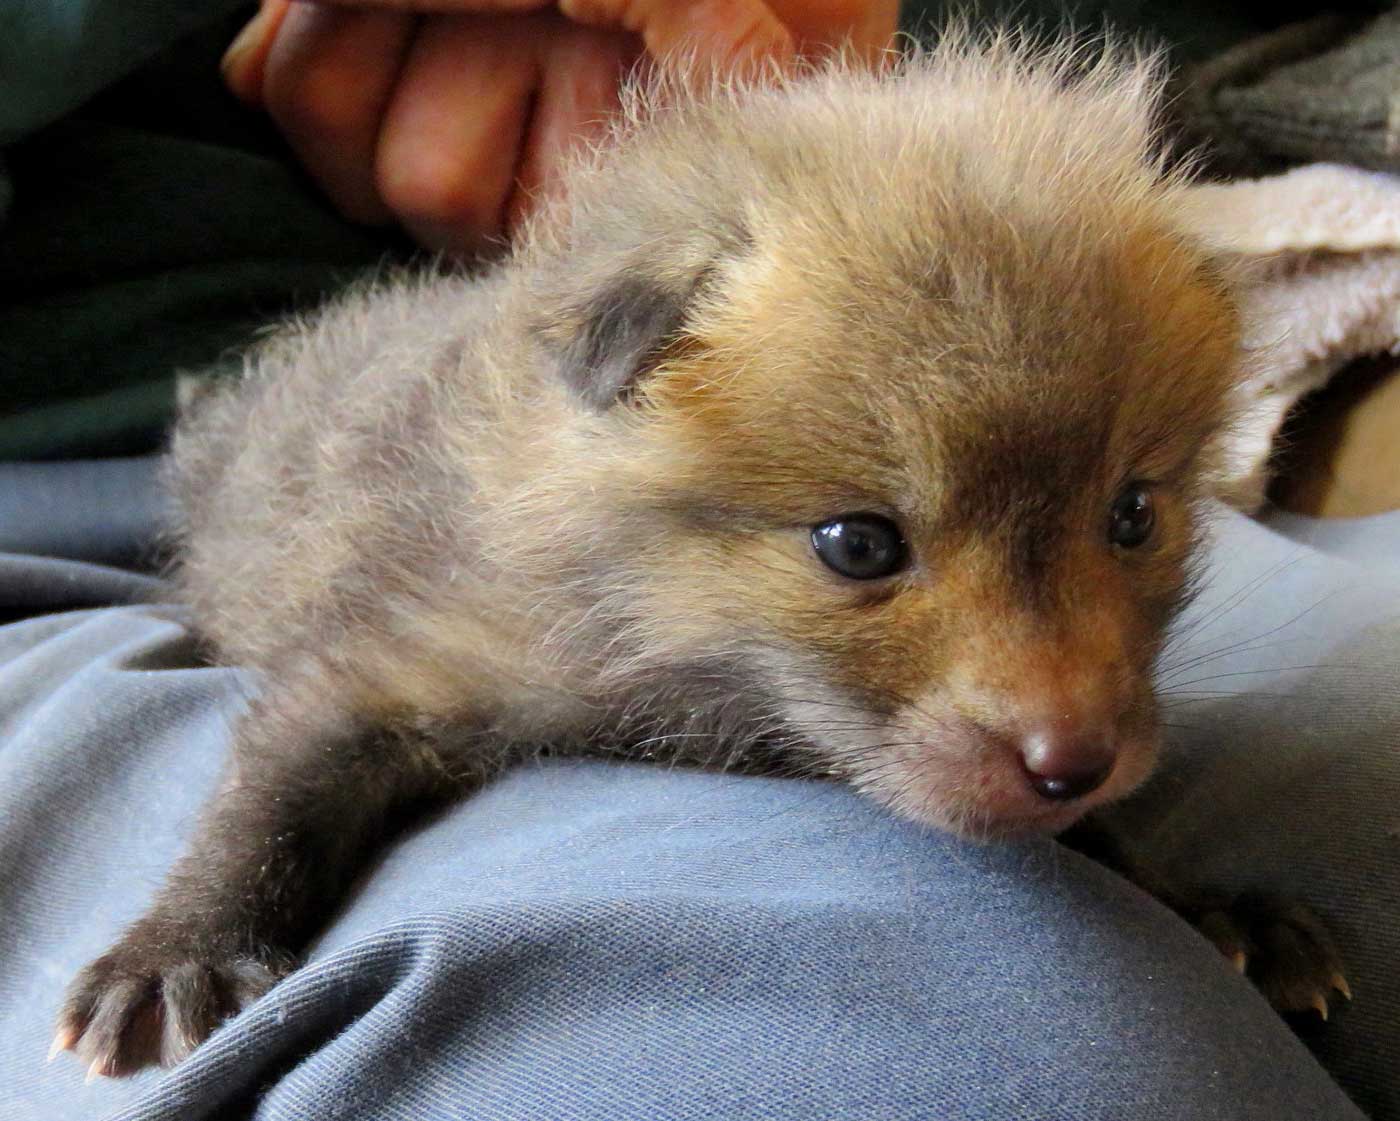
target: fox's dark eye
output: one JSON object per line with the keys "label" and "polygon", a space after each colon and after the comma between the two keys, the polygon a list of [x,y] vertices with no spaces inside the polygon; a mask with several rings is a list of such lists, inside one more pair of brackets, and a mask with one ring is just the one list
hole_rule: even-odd
{"label": "fox's dark eye", "polygon": [[1110,507],[1108,536],[1111,544],[1124,549],[1132,549],[1143,545],[1151,537],[1155,523],[1155,513],[1151,492],[1141,484],[1132,484],[1122,492]]}
{"label": "fox's dark eye", "polygon": [[908,550],[898,526],[889,519],[875,514],[855,513],[834,518],[815,527],[811,536],[813,547],[819,558],[835,572],[850,579],[867,580],[888,576],[902,569],[907,564]]}

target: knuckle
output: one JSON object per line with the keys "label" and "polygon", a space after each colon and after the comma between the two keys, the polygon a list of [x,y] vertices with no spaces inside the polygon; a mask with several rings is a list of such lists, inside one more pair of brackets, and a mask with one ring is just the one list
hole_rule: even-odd
{"label": "knuckle", "polygon": [[470,231],[486,233],[497,228],[504,200],[500,176],[485,174],[478,161],[433,148],[383,145],[376,161],[376,184],[380,196],[401,221],[437,225],[455,225]]}
{"label": "knuckle", "polygon": [[347,74],[334,58],[325,60],[305,59],[300,66],[270,69],[265,80],[264,95],[268,112],[282,130],[291,135],[345,136],[357,134],[366,126],[366,115],[363,94],[353,74]]}

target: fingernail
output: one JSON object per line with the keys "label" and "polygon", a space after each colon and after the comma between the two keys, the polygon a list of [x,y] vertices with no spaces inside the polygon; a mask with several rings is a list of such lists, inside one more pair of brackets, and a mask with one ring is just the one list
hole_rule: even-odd
{"label": "fingernail", "polygon": [[265,8],[258,8],[258,14],[247,22],[225,51],[224,56],[218,63],[218,68],[227,74],[231,67],[238,66],[239,60],[262,41],[262,33],[267,21]]}
{"label": "fingernail", "polygon": [[678,5],[672,18],[656,21],[643,29],[643,37],[649,53],[664,69],[679,70],[683,77],[705,83],[714,78],[736,76],[748,80],[759,79],[786,71],[796,59],[796,43],[791,33],[763,3],[741,5],[742,18],[717,22],[709,5]]}
{"label": "fingernail", "polygon": [[797,61],[797,45],[790,32],[775,20],[771,24],[757,23],[743,36],[726,43],[729,65],[741,76],[752,78],[771,77],[790,70]]}

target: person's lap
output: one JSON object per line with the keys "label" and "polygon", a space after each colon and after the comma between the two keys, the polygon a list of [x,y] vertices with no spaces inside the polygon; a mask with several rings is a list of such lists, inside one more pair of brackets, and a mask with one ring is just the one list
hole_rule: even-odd
{"label": "person's lap", "polygon": [[[230,722],[251,682],[232,670],[197,666],[178,610],[129,606],[38,617],[0,629],[0,886],[11,951],[0,958],[0,1110],[9,1118],[130,1117],[638,1117],[1319,1118],[1357,1115],[1286,1026],[1204,940],[1136,888],[1049,841],[977,847],[908,826],[836,785],[564,761],[523,768],[394,842],[311,952],[309,963],[172,1073],[88,1085],[72,1056],[42,1063],[63,983],[143,908],[218,777]],[[1396,958],[1393,805],[1400,768],[1395,717],[1395,584],[1230,517],[1217,558],[1230,562],[1180,657],[1181,675],[1254,691],[1168,711],[1190,714],[1165,773],[1136,811],[1141,828],[1167,856],[1230,884],[1244,877],[1297,891],[1319,905],[1340,933],[1357,999],[1314,1037],[1333,1072],[1376,1117],[1396,1116]],[[40,583],[80,593],[84,572],[50,560]],[[1233,607],[1227,592],[1262,580]]]}

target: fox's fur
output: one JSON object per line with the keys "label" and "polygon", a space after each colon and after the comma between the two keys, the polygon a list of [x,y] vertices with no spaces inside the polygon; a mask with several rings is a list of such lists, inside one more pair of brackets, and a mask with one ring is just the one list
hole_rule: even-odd
{"label": "fox's fur", "polygon": [[[272,336],[249,356],[244,377],[206,398],[177,429],[169,474],[181,511],[179,584],[218,657],[262,671],[263,692],[240,723],[229,780],[154,911],[76,983],[60,1035],[108,1074],[184,1054],[216,1021],[166,999],[166,1041],[146,1046],[99,1014],[119,978],[161,976],[172,953],[256,992],[286,966],[324,913],[303,900],[338,893],[388,811],[411,797],[465,795],[525,750],[605,750],[843,777],[915,819],[972,834],[1061,828],[1146,775],[1157,741],[1150,672],[1196,551],[1196,507],[1228,409],[1237,326],[1228,283],[1179,220],[1184,183],[1156,155],[1157,70],[1123,51],[1092,63],[1070,47],[1045,52],[956,35],[875,75],[837,62],[773,84],[716,88],[701,98],[634,96],[615,136],[570,175],[564,202],[536,218],[507,258],[479,274],[379,280]],[[1089,797],[1049,803],[1029,789],[1013,743],[1029,720],[1079,720],[1113,743],[1113,773]],[[882,581],[848,581],[823,566],[809,540],[814,524],[862,510],[896,520],[909,544],[910,567]],[[1109,504],[1134,480],[1151,485],[1157,520],[1151,547],[1124,554],[1105,539]],[[247,863],[281,861],[254,883]]]}
{"label": "fox's fur", "polygon": [[[1154,69],[1142,60],[1109,61],[1076,76],[1071,52],[1028,60],[1005,43],[978,51],[961,41],[875,77],[835,67],[779,88],[718,90],[707,100],[653,109],[638,99],[615,141],[571,178],[567,202],[534,224],[510,258],[483,276],[423,277],[366,286],[326,313],[278,334],[250,358],[247,374],[179,427],[172,474],[185,518],[182,582],[203,632],[229,661],[255,666],[285,685],[305,674],[375,719],[433,718],[532,743],[615,735],[620,716],[658,735],[696,722],[695,682],[719,675],[723,707],[707,696],[698,723],[729,717],[703,753],[730,756],[749,734],[787,729],[794,705],[919,692],[954,661],[938,599],[989,595],[979,640],[1026,651],[1016,618],[1027,597],[1013,587],[971,588],[998,579],[989,546],[1008,518],[1046,519],[1057,532],[1097,515],[1123,478],[1180,475],[1172,542],[1148,566],[1096,565],[1067,553],[1053,580],[1072,614],[1057,659],[1060,673],[1146,672],[1162,613],[1126,629],[1115,609],[1177,592],[1190,543],[1188,510],[1224,409],[1234,336],[1233,311],[1208,258],[1174,222],[1181,184],[1163,173],[1153,150]],[[870,507],[914,513],[937,575],[875,612],[853,600],[806,555],[805,531],[827,515]],[[944,823],[976,818],[953,783],[937,783],[914,810]],[[837,770],[849,745],[801,730]],[[1011,693],[1026,666],[1005,673]]]}

